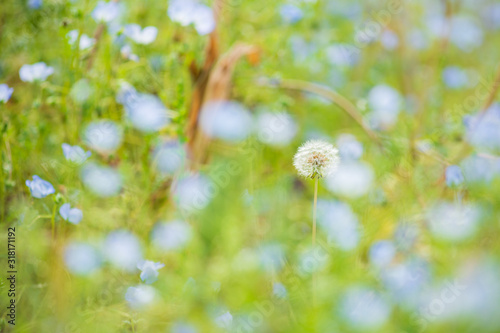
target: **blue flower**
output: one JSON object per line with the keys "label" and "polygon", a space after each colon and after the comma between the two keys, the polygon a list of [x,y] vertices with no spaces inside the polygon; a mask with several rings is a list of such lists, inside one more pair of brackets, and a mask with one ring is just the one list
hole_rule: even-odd
{"label": "blue flower", "polygon": [[396,253],[396,249],[394,245],[391,241],[383,240],[385,241],[377,241],[370,247],[369,256],[371,264],[378,268],[384,267],[389,265],[392,261]]}
{"label": "blue flower", "polygon": [[129,95],[129,97],[124,104],[127,118],[131,121],[133,126],[142,132],[149,133],[159,131],[171,122],[169,112],[162,102],[158,97],[149,94],[135,93],[136,94]]}
{"label": "blue flower", "polygon": [[267,112],[261,112],[257,118],[255,128],[256,129],[259,141],[272,146],[281,147],[288,145],[293,139],[297,133],[298,127],[294,119],[287,113],[283,112],[279,113]]}
{"label": "blue flower", "polygon": [[344,293],[340,302],[340,314],[342,319],[346,321],[348,325],[354,328],[364,330],[375,330],[383,325],[389,318],[391,311],[390,303],[378,292],[364,286],[354,286],[348,288]]}
{"label": "blue flower", "polygon": [[19,75],[21,80],[25,82],[46,81],[47,77],[53,74],[54,70],[52,67],[48,66],[43,62],[39,62],[31,65],[26,64],[21,67],[19,71]]}
{"label": "blue flower", "polygon": [[470,203],[438,202],[428,211],[427,216],[429,222],[430,230],[435,237],[451,241],[460,241],[468,238],[474,235],[477,231],[479,222],[481,215],[481,211],[479,207]]}
{"label": "blue flower", "polygon": [[280,14],[283,20],[288,23],[295,23],[299,21],[303,18],[304,15],[301,9],[294,5],[290,4],[285,4],[280,7]]}
{"label": "blue flower", "polygon": [[78,103],[81,104],[87,101],[94,91],[93,87],[90,85],[87,79],[81,79],[76,82],[73,85],[70,92],[70,95],[73,100]]}
{"label": "blue flower", "polygon": [[92,47],[95,43],[95,39],[90,37],[85,34],[80,34],[78,30],[72,30],[67,33],[66,37],[68,38],[68,42],[70,45],[74,45],[78,39],[79,34],[80,35],[79,48],[81,50],[85,50]]}
{"label": "blue flower", "polygon": [[153,229],[152,234],[152,241],[155,246],[160,249],[166,251],[170,251],[180,249],[184,247],[191,238],[191,230],[190,225],[183,221],[173,220],[175,221],[157,223]]}
{"label": "blue flower", "polygon": [[82,148],[76,145],[74,146],[68,145],[70,144],[63,143],[62,145],[63,153],[66,159],[67,160],[74,163],[79,164],[81,164],[87,160],[87,158],[91,156],[91,152],[89,151],[85,152]]}
{"label": "blue flower", "polygon": [[187,175],[179,179],[177,183],[171,190],[174,196],[174,199],[178,207],[183,211],[190,212],[205,208],[216,194],[213,190],[214,186],[212,182],[205,176],[201,174],[196,173],[191,175]]}
{"label": "blue flower", "polygon": [[138,263],[142,260],[141,247],[136,236],[125,230],[119,230],[110,233],[107,237],[104,243],[104,254],[109,262],[115,266],[130,272],[134,271]]}
{"label": "blue flower", "polygon": [[158,33],[158,29],[156,27],[152,26],[145,27],[144,29],[141,29],[141,26],[137,24],[127,24],[124,29],[124,34],[135,42],[139,44],[145,45],[154,42],[156,38]]}
{"label": "blue flower", "polygon": [[15,89],[11,88],[6,84],[0,84],[0,102],[6,103],[10,98],[14,90]]}
{"label": "blue flower", "polygon": [[467,72],[458,67],[454,66],[449,66],[444,69],[442,73],[442,77],[444,82],[449,88],[454,89],[458,89],[466,87],[469,81],[468,77]]}
{"label": "blue flower", "polygon": [[114,152],[120,145],[122,140],[123,134],[122,128],[113,121],[109,120],[100,120],[90,123],[85,129],[83,135],[83,140],[88,146],[97,151],[101,153],[108,154]]}
{"label": "blue flower", "polygon": [[318,223],[321,228],[325,230],[328,236],[328,240],[336,245],[343,251],[350,251],[357,247],[360,237],[359,224],[357,216],[353,213],[351,208],[349,205],[342,202],[330,200],[319,200],[317,209],[318,213]]}
{"label": "blue flower", "polygon": [[227,329],[231,327],[233,319],[233,317],[229,311],[226,312],[214,318],[214,322],[218,327]]}
{"label": "blue flower", "polygon": [[42,179],[38,176],[34,175],[32,179],[34,179],[32,181],[28,180],[26,180],[26,186],[28,186],[30,190],[32,196],[36,198],[43,198],[51,194],[55,193],[55,190],[53,186],[49,182]]}
{"label": "blue flower", "polygon": [[168,15],[172,21],[180,23],[183,27],[194,23],[195,28],[200,35],[205,35],[211,33],[215,28],[216,24],[214,14],[211,8],[205,5],[192,0],[171,0],[169,4]]}
{"label": "blue flower", "polygon": [[96,22],[101,22],[108,23],[112,21],[117,18],[120,13],[120,9],[118,3],[114,1],[106,2],[100,0],[92,12],[92,16]]}
{"label": "blue flower", "polygon": [[448,187],[458,186],[464,182],[464,177],[461,170],[459,166],[455,165],[451,165],[446,168],[445,174],[446,182],[446,183]]}
{"label": "blue flower", "polygon": [[140,285],[128,288],[125,297],[126,301],[128,302],[130,307],[137,309],[143,308],[151,304],[155,300],[156,296],[156,291],[153,287],[144,285]]}
{"label": "blue flower", "polygon": [[81,210],[77,208],[71,208],[71,205],[68,203],[64,203],[60,208],[59,212],[63,219],[73,224],[79,224],[83,217],[83,214]]}
{"label": "blue flower", "polygon": [[141,280],[147,284],[150,284],[156,281],[159,274],[157,270],[165,266],[164,264],[159,262],[155,263],[156,262],[145,260],[147,261],[141,261],[137,264],[137,268],[142,271],[141,272],[140,276]]}
{"label": "blue flower", "polygon": [[250,135],[252,128],[252,117],[248,110],[238,103],[233,101],[219,101],[217,102],[211,102],[207,104],[202,108],[200,118],[200,124],[202,129],[209,137],[221,139],[230,142],[241,142]]}
{"label": "blue flower", "polygon": [[325,178],[325,187],[333,193],[350,198],[358,198],[368,193],[372,185],[374,178],[374,173],[372,167],[368,164],[354,160],[342,162],[334,173]]}
{"label": "blue flower", "polygon": [[95,248],[90,245],[83,243],[77,242],[73,242],[66,246],[64,253],[64,261],[69,271],[74,274],[79,275],[87,275],[92,273],[98,269],[101,264],[101,260],[100,256],[98,252]]}
{"label": "blue flower", "polygon": [[495,103],[484,112],[476,115],[468,115],[464,117],[464,122],[467,134],[467,139],[473,146],[481,151],[494,152],[500,151],[500,132],[498,129],[500,125],[500,104]]}
{"label": "blue flower", "polygon": [[278,282],[274,282],[273,285],[273,295],[280,299],[285,299],[287,296],[287,290],[285,286],[282,283]]}
{"label": "blue flower", "polygon": [[163,143],[156,147],[153,155],[152,162],[155,168],[162,173],[167,175],[171,175],[182,169],[186,161],[186,151],[183,145],[177,140],[171,140]]}
{"label": "blue flower", "polygon": [[395,89],[387,85],[380,84],[370,90],[368,98],[368,103],[372,111],[370,114],[370,119],[373,127],[379,129],[385,129],[395,124],[403,104],[403,100],[399,92]]}
{"label": "blue flower", "polygon": [[351,160],[357,160],[361,158],[364,150],[363,146],[353,135],[349,134],[341,134],[337,139],[337,146],[339,150],[339,154],[342,161]]}
{"label": "blue flower", "polygon": [[38,9],[42,6],[43,2],[42,0],[28,0],[28,6],[32,9]]}
{"label": "blue flower", "polygon": [[122,180],[120,174],[115,170],[113,168],[101,166],[94,164],[89,164],[84,167],[81,172],[81,177],[84,184],[94,193],[99,196],[104,197],[108,197],[113,196],[119,193],[122,187]]}

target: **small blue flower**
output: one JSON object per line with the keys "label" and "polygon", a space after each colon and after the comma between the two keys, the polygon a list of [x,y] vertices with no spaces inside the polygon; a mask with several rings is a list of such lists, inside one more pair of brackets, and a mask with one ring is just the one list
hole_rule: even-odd
{"label": "small blue flower", "polygon": [[304,15],[301,9],[294,5],[290,4],[285,4],[280,7],[280,14],[283,20],[288,23],[295,23],[299,21],[303,18]]}
{"label": "small blue flower", "polygon": [[125,230],[118,230],[113,232],[112,232],[107,236],[103,247],[103,251],[106,258],[112,265],[130,272],[134,271],[137,265],[142,259],[142,253],[139,241],[135,235]]}
{"label": "small blue flower", "polygon": [[129,98],[124,104],[127,118],[131,121],[133,126],[144,133],[148,133],[155,132],[160,130],[170,123],[170,118],[169,111],[164,105],[162,101],[157,97],[153,95],[140,93],[134,93],[133,98]]}
{"label": "small blue flower", "polygon": [[457,186],[463,183],[464,181],[464,177],[463,175],[460,167],[456,165],[451,165],[449,166],[448,166],[445,172],[446,182],[447,186],[450,187]]}
{"label": "small blue flower", "polygon": [[83,214],[81,210],[77,208],[71,208],[71,205],[68,203],[64,203],[60,208],[59,212],[63,219],[73,224],[79,224],[83,217]]}
{"label": "small blue flower", "polygon": [[229,311],[226,312],[214,318],[214,321],[217,326],[221,328],[226,328],[226,329],[231,327],[233,321],[233,317]]}
{"label": "small blue flower", "polygon": [[91,48],[95,43],[95,39],[88,36],[88,35],[84,34],[80,34],[78,30],[75,29],[68,32],[66,36],[70,45],[74,45],[78,39],[79,35],[80,35],[79,44],[79,46],[80,50],[85,50]]}
{"label": "small blue flower", "polygon": [[202,108],[200,118],[200,124],[202,129],[209,137],[221,139],[230,142],[241,142],[249,136],[252,130],[252,117],[250,113],[245,107],[238,103],[233,101],[219,101],[208,103]]}
{"label": "small blue flower", "polygon": [[157,270],[166,266],[162,263],[158,262],[156,263],[152,261],[147,260],[145,261],[141,261],[137,264],[137,268],[142,271],[141,272],[140,276],[141,280],[147,284],[151,284],[157,280],[159,274]]}
{"label": "small blue flower", "polygon": [[38,9],[42,6],[43,2],[42,0],[28,0],[28,7],[30,7],[32,9]]}
{"label": "small blue flower", "polygon": [[378,241],[370,247],[369,256],[371,264],[378,268],[386,267],[391,263],[396,253],[396,249],[394,245],[391,241],[384,240],[382,241]]}
{"label": "small blue flower", "polygon": [[112,1],[108,2],[100,1],[96,6],[92,12],[92,16],[96,22],[101,22],[108,23],[112,21],[117,18],[120,13],[120,8],[117,2]]}
{"label": "small blue flower", "polygon": [[43,62],[39,62],[31,65],[26,64],[21,67],[19,71],[19,75],[21,80],[25,82],[45,81],[48,76],[52,75],[54,71],[53,67],[48,66]]}
{"label": "small blue flower", "polygon": [[64,261],[69,271],[74,274],[79,275],[88,275],[94,272],[100,267],[101,263],[101,259],[98,251],[92,246],[84,243],[76,242],[72,242],[65,248],[64,253]]}
{"label": "small blue flower", "polygon": [[91,122],[85,129],[83,133],[83,140],[88,146],[97,151],[104,154],[109,154],[115,151],[120,145],[122,141],[123,131],[121,127],[112,120],[103,120],[105,119]]}
{"label": "small blue flower", "polygon": [[91,163],[84,166],[81,172],[81,177],[84,184],[95,194],[102,197],[110,197],[116,195],[121,191],[122,185],[122,178],[118,171],[110,167],[105,166],[101,166]]}
{"label": "small blue flower", "polygon": [[171,140],[162,143],[156,147],[153,154],[152,161],[153,166],[160,172],[166,175],[172,175],[181,170],[185,163],[186,159],[186,151],[184,146],[177,140]]}
{"label": "small blue flower", "polygon": [[151,304],[155,300],[156,296],[156,291],[153,287],[144,285],[140,285],[128,288],[125,297],[126,301],[128,302],[130,307],[137,309],[143,308]]}
{"label": "small blue flower", "polygon": [[142,44],[145,45],[150,44],[155,41],[158,33],[158,29],[153,26],[149,26],[142,29],[140,25],[136,24],[127,24],[124,29],[124,34],[138,44]]}
{"label": "small blue flower", "polygon": [[28,186],[30,190],[32,196],[36,198],[43,198],[51,194],[55,193],[55,190],[51,183],[42,179],[38,176],[34,175],[32,181],[28,180],[26,180],[26,186]]}
{"label": "small blue flower", "polygon": [[165,251],[169,251],[181,249],[188,243],[191,238],[191,230],[190,225],[183,221],[174,220],[166,223],[162,222],[157,223],[153,229],[151,237],[154,245],[158,248]]}
{"label": "small blue flower", "polygon": [[82,148],[76,145],[74,146],[68,145],[70,144],[63,143],[62,145],[63,153],[66,159],[67,160],[74,163],[79,164],[81,164],[86,161],[87,158],[91,156],[91,152],[89,151],[85,152]]}
{"label": "small blue flower", "polygon": [[210,7],[193,0],[171,0],[169,4],[168,15],[172,21],[180,23],[183,26],[193,24],[199,35],[205,35],[211,33],[215,28],[215,19],[213,11]]}
{"label": "small blue flower", "polygon": [[278,282],[274,282],[273,285],[273,295],[280,299],[283,299],[287,297],[287,290],[285,286],[281,283]]}
{"label": "small blue flower", "polygon": [[0,102],[6,103],[10,98],[14,90],[15,89],[11,88],[6,84],[0,84]]}

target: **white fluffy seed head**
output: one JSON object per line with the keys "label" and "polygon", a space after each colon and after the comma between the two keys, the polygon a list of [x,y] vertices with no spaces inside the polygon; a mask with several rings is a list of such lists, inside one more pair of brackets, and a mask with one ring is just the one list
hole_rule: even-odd
{"label": "white fluffy seed head", "polygon": [[337,148],[327,142],[320,140],[311,140],[303,144],[298,150],[294,157],[294,165],[300,175],[307,178],[320,178],[325,177],[333,173],[337,168],[340,160]]}

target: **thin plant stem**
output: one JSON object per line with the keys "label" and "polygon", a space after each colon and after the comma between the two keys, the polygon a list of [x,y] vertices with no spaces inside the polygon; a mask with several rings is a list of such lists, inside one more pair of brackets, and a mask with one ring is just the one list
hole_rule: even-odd
{"label": "thin plant stem", "polygon": [[52,232],[52,237],[55,238],[55,218],[57,205],[58,204],[54,203],[53,210],[51,218]]}
{"label": "thin plant stem", "polygon": [[[315,251],[316,237],[316,221],[317,203],[317,199],[318,187],[319,177],[315,177],[314,195],[313,212],[313,217],[312,238],[312,249],[313,253]],[[312,292],[313,306],[317,305],[316,304],[316,273],[313,269],[312,278]]]}
{"label": "thin plant stem", "polygon": [[313,210],[313,218],[312,237],[312,244],[314,248],[316,241],[316,218],[317,202],[318,182],[318,177],[315,177],[314,199]]}

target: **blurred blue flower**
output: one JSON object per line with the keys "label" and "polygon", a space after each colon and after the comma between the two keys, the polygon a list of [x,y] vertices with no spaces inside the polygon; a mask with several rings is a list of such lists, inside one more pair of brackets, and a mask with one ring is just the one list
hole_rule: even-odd
{"label": "blurred blue flower", "polygon": [[167,251],[179,250],[185,247],[191,238],[192,235],[191,228],[188,223],[178,220],[167,222],[160,222],[156,224],[151,233],[152,243],[158,248],[162,250]]}
{"label": "blurred blue flower", "polygon": [[87,101],[89,97],[93,94],[94,90],[94,89],[89,83],[87,79],[81,79],[76,82],[73,85],[71,89],[70,94],[71,98],[76,102],[80,104],[82,104]]}
{"label": "blurred blue flower", "polygon": [[81,210],[77,208],[71,208],[71,206],[69,203],[65,203],[60,207],[59,212],[63,219],[73,224],[79,224],[83,217],[83,214]]}
{"label": "blurred blue flower", "polygon": [[214,321],[215,325],[221,328],[228,329],[231,327],[233,321],[233,317],[229,311],[226,312],[214,318]]}
{"label": "blurred blue flower", "polygon": [[117,230],[109,233],[105,240],[103,247],[103,254],[110,263],[118,268],[123,269],[127,271],[132,272],[136,269],[137,265],[142,259],[142,253],[140,244],[136,236],[125,230]]}
{"label": "blurred blue flower", "polygon": [[292,4],[282,4],[280,8],[280,14],[282,19],[287,23],[295,23],[299,21],[303,18],[304,14],[300,8]]}
{"label": "blurred blue flower", "polygon": [[158,271],[159,269],[164,267],[165,265],[163,263],[150,261],[148,260],[143,261],[139,261],[138,265],[137,263],[137,268],[142,271],[141,272],[140,277],[143,282],[147,284],[151,284],[157,280],[159,274]]}
{"label": "blurred blue flower", "polygon": [[442,77],[444,82],[449,88],[454,89],[458,89],[466,87],[469,81],[468,75],[467,75],[466,71],[456,66],[449,66],[444,69],[442,73]]}
{"label": "blurred blue flower", "polygon": [[464,177],[463,175],[460,167],[456,165],[451,165],[446,168],[446,169],[445,173],[446,183],[448,187],[458,186],[464,182]]}
{"label": "blurred blue flower", "polygon": [[298,35],[292,35],[289,39],[290,49],[291,47],[293,57],[296,63],[300,63],[302,64],[314,56],[318,49],[314,42],[307,42],[302,36]]}
{"label": "blurred blue flower", "polygon": [[95,194],[102,197],[108,197],[113,196],[119,193],[122,187],[122,180],[120,175],[115,169],[90,163],[82,168],[81,173],[81,177],[84,184]]}
{"label": "blurred blue flower", "polygon": [[464,16],[456,16],[451,19],[450,41],[458,47],[462,51],[467,52],[471,52],[483,44],[484,33],[481,27],[472,17]]}
{"label": "blurred blue flower", "polygon": [[323,269],[326,265],[329,259],[328,253],[320,246],[311,247],[301,251],[298,258],[298,273],[304,276],[309,275],[314,272]]}
{"label": "blurred blue flower", "polygon": [[120,145],[122,141],[123,133],[122,128],[113,121],[109,120],[99,120],[91,123],[86,127],[83,133],[83,140],[88,146],[97,151],[101,153],[109,154],[115,151]]}
{"label": "blurred blue flower", "polygon": [[350,251],[357,247],[360,238],[359,225],[357,217],[352,211],[349,205],[345,203],[337,201],[320,199],[318,202],[317,209],[318,223],[321,228],[325,230],[328,236],[328,240],[335,243],[342,251]]}
{"label": "blurred blue flower", "polygon": [[31,65],[27,64],[24,65],[20,68],[19,73],[20,79],[25,82],[46,81],[47,77],[53,74],[54,70],[52,67],[48,66],[43,62],[39,62]]}
{"label": "blurred blue flower", "polygon": [[10,98],[14,90],[14,89],[10,87],[6,84],[0,84],[0,102],[6,103]]}
{"label": "blurred blue flower", "polygon": [[207,206],[215,195],[217,195],[218,189],[205,175],[195,173],[197,174],[188,175],[181,177],[176,184],[172,188],[172,192],[177,205],[182,211],[190,212],[203,209]]}
{"label": "blurred blue flower", "polygon": [[124,104],[126,114],[127,118],[131,121],[134,127],[143,132],[148,133],[155,132],[160,130],[170,123],[170,119],[169,112],[160,99],[154,95],[139,93],[131,94]]}
{"label": "blurred blue flower", "polygon": [[69,271],[74,274],[79,275],[87,275],[91,274],[97,270],[101,265],[101,259],[98,251],[92,246],[85,243],[77,242],[71,242],[65,247],[64,252],[64,261]]}
{"label": "blurred blue flower", "polygon": [[436,203],[427,213],[427,216],[429,223],[430,230],[436,237],[452,241],[460,241],[472,236],[476,233],[481,213],[480,208],[474,204],[449,202],[443,202],[445,201]]}
{"label": "blurred blue flower", "polygon": [[81,164],[87,160],[91,155],[90,151],[85,152],[82,148],[76,145],[72,146],[68,144],[64,143],[62,145],[63,153],[66,159],[67,160],[73,163],[77,164]]}
{"label": "blurred blue flower", "polygon": [[74,45],[77,41],[80,34],[79,45],[79,49],[81,50],[85,50],[91,48],[95,43],[95,39],[90,37],[85,34],[81,34],[81,36],[79,30],[70,30],[66,35],[68,42],[70,45]]}
{"label": "blurred blue flower", "polygon": [[216,23],[212,8],[193,0],[170,0],[169,7],[167,13],[171,20],[179,23],[183,26],[194,24],[195,28],[200,35],[205,35],[211,33],[215,28]]}
{"label": "blurred blue flower", "polygon": [[468,157],[463,161],[461,166],[463,171],[465,180],[472,183],[489,183],[496,177],[500,174],[500,159],[496,158],[491,158],[480,156],[475,154]]}
{"label": "blurred blue flower", "polygon": [[387,50],[394,50],[399,44],[399,39],[398,35],[394,32],[390,30],[385,30],[381,33],[380,37],[380,41],[383,47]]}
{"label": "blurred blue flower", "polygon": [[289,114],[284,112],[279,113],[263,112],[257,116],[255,127],[259,141],[272,146],[279,147],[288,145],[293,139],[297,133],[298,127],[294,119]]}
{"label": "blurred blue flower", "polygon": [[139,61],[139,56],[133,53],[132,52],[132,46],[131,48],[130,44],[126,44],[121,47],[120,52],[123,58],[124,57],[126,59],[137,62]]}
{"label": "blurred blue flower", "polygon": [[358,198],[368,193],[372,185],[374,178],[374,172],[370,165],[359,161],[347,160],[340,163],[338,169],[331,175],[325,178],[325,185],[327,189],[333,193],[350,198]]}
{"label": "blurred blue flower", "polygon": [[348,325],[356,329],[367,330],[376,330],[379,328],[388,320],[391,313],[391,305],[381,294],[374,290],[364,286],[353,286],[346,290],[341,298],[339,311],[342,319],[346,321]]}
{"label": "blurred blue flower", "polygon": [[173,333],[197,333],[198,331],[195,326],[192,325],[188,323],[182,322],[175,322],[171,327],[170,332]]}
{"label": "blurred blue flower", "polygon": [[277,243],[267,243],[259,247],[258,252],[259,252],[260,264],[261,267],[265,272],[270,273],[276,272],[281,270],[285,263],[285,254],[283,249],[281,245]]}
{"label": "blurred blue flower", "polygon": [[413,29],[408,32],[406,39],[407,44],[417,50],[423,50],[428,48],[430,44],[428,36],[422,31],[418,29]]}
{"label": "blurred blue flower", "polygon": [[388,85],[380,84],[371,89],[368,96],[368,103],[371,110],[370,117],[371,123],[374,128],[381,129],[385,129],[395,124],[403,104],[403,99],[398,91]]}
{"label": "blurred blue flower", "polygon": [[278,282],[274,282],[273,285],[273,295],[278,298],[280,299],[284,299],[288,297],[287,296],[288,293],[286,288],[282,283]]}
{"label": "blurred blue flower", "polygon": [[28,7],[32,9],[40,9],[43,4],[43,0],[28,0]]}
{"label": "blurred blue flower", "polygon": [[128,288],[125,295],[125,299],[128,303],[131,308],[138,309],[142,309],[153,303],[156,297],[156,291],[153,287],[145,285],[139,285]]}
{"label": "blurred blue flower", "polygon": [[429,266],[427,262],[417,257],[415,257],[394,265],[384,267],[380,274],[381,280],[390,293],[392,297],[397,303],[410,308],[417,306],[420,299],[421,293],[429,284],[431,276]]}
{"label": "blurred blue flower", "polygon": [[415,224],[405,223],[399,223],[394,233],[394,241],[397,248],[401,251],[408,251],[412,248],[416,241],[419,234],[419,230]]}
{"label": "blurred blue flower", "polygon": [[166,175],[172,175],[181,170],[186,162],[186,150],[183,144],[182,144],[177,140],[168,140],[158,145],[155,149],[152,158],[152,163],[155,168],[162,173]]}
{"label": "blurred blue flower", "polygon": [[249,136],[252,129],[252,117],[248,110],[238,103],[233,101],[220,101],[216,102],[210,102],[202,107],[200,118],[200,124],[202,129],[209,137],[216,138],[231,142],[240,142]]}
{"label": "blurred blue flower", "polygon": [[113,1],[106,2],[102,1],[99,1],[94,9],[91,14],[93,19],[97,22],[108,23],[112,21],[119,16],[120,12],[120,8],[117,2]]}
{"label": "blurred blue flower", "polygon": [[467,140],[476,148],[482,151],[489,151],[496,152],[500,151],[500,132],[498,129],[500,126],[500,103],[493,103],[485,112],[474,115],[468,115],[464,117],[464,123],[466,128]]}
{"label": "blurred blue flower", "polygon": [[33,179],[32,181],[28,180],[26,180],[26,186],[28,186],[30,190],[32,196],[36,198],[43,198],[51,194],[55,193],[55,190],[51,183],[42,179],[39,176],[35,175],[31,178]]}
{"label": "blurred blue flower", "polygon": [[354,45],[340,43],[336,43],[327,47],[326,47],[325,51],[327,59],[332,66],[336,66],[351,67],[355,65],[359,62],[361,53]]}
{"label": "blurred blue flower", "polygon": [[360,159],[362,156],[364,151],[363,146],[353,135],[349,134],[343,134],[338,137],[336,141],[341,161],[356,160]]}
{"label": "blurred blue flower", "polygon": [[396,248],[392,241],[385,240],[374,242],[371,246],[369,252],[370,263],[377,268],[381,268],[390,265],[394,258],[396,254]]}
{"label": "blurred blue flower", "polygon": [[127,24],[124,29],[124,34],[138,44],[142,44],[145,45],[150,44],[155,41],[158,33],[158,29],[153,26],[149,26],[142,29],[140,25],[136,24]]}
{"label": "blurred blue flower", "polygon": [[482,16],[486,26],[491,30],[499,30],[500,28],[500,3],[493,3],[490,5],[486,5],[482,10]]}

